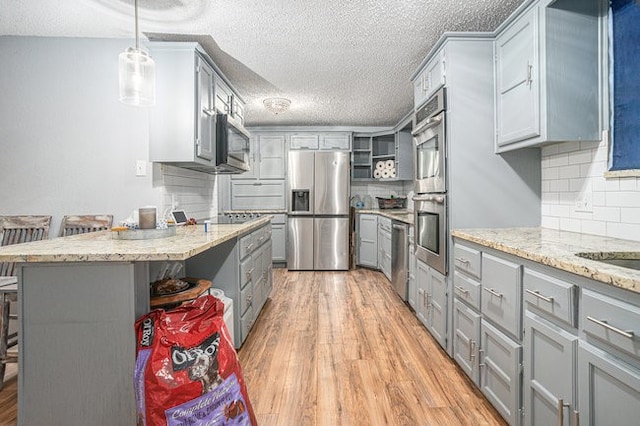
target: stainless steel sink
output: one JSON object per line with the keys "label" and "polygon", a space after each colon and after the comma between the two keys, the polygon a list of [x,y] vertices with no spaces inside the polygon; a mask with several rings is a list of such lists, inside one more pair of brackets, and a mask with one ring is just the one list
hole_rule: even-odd
{"label": "stainless steel sink", "polygon": [[638,253],[634,252],[585,252],[581,253],[576,253],[576,256],[600,262],[608,264],[636,270],[640,270],[640,257]]}

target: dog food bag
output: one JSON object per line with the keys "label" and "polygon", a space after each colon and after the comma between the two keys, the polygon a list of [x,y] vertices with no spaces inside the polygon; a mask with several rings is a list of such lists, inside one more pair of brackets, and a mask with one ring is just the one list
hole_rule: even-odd
{"label": "dog food bag", "polygon": [[134,380],[137,426],[148,426],[165,425],[170,426],[257,425],[248,396],[239,361],[230,336],[223,319],[224,305],[222,301],[212,296],[204,296],[168,312],[159,308],[136,320],[137,347]]}

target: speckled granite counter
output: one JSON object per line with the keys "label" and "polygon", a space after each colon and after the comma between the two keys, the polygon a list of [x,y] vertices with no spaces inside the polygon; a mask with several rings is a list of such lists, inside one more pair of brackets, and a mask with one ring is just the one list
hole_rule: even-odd
{"label": "speckled granite counter", "polygon": [[404,209],[356,209],[356,214],[375,214],[412,225],[413,223],[413,211],[408,210]]}
{"label": "speckled granite counter", "polygon": [[640,242],[629,241],[606,237],[540,228],[506,228],[504,229],[473,229],[455,230],[451,232],[452,236],[523,258],[618,287],[640,293],[640,271],[608,264],[576,256],[576,253],[595,253],[598,258],[605,258],[607,253],[614,252],[627,259],[640,259]]}
{"label": "speckled granite counter", "polygon": [[121,240],[113,239],[110,231],[104,231],[16,245],[0,247],[0,262],[93,262],[154,261],[176,261],[185,260],[204,251],[266,224],[271,220],[271,216],[265,216],[258,219],[240,224],[211,224],[209,232],[204,233],[204,225],[188,226],[179,227],[175,236],[163,238],[142,240]]}

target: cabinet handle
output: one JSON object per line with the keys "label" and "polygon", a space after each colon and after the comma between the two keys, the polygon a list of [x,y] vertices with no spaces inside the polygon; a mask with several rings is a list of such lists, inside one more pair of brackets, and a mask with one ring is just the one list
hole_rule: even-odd
{"label": "cabinet handle", "polygon": [[455,260],[463,264],[470,265],[471,262],[468,260],[462,257],[455,257]]}
{"label": "cabinet handle", "polygon": [[255,244],[252,243],[248,244],[245,248],[247,249],[245,250],[250,250],[254,245]]}
{"label": "cabinet handle", "polygon": [[526,292],[538,298],[550,303],[553,303],[554,299],[554,297],[548,296],[541,295],[539,291],[535,290],[533,291],[529,289],[525,289]]}
{"label": "cabinet handle", "polygon": [[468,361],[473,361],[475,357],[474,353],[473,355],[474,348],[475,350],[476,343],[474,340],[470,340],[469,351]]}
{"label": "cabinet handle", "polygon": [[526,80],[526,82],[527,86],[531,86],[532,82],[532,64],[529,63],[529,61],[527,61]]}
{"label": "cabinet handle", "polygon": [[570,406],[570,404],[564,402],[563,398],[558,398],[557,406],[558,412],[558,425],[560,426],[564,426],[564,408]]}
{"label": "cabinet handle", "polygon": [[608,324],[607,320],[604,319],[600,320],[594,318],[590,316],[586,316],[587,320],[591,321],[607,329],[623,336],[630,339],[634,339],[634,331],[630,330],[623,330]]}
{"label": "cabinet handle", "polygon": [[574,425],[572,426],[579,426],[579,412],[576,410],[574,410],[573,415],[574,421]]}
{"label": "cabinet handle", "polygon": [[[482,355],[484,354],[484,350],[483,349],[479,349],[478,352],[479,361],[480,361],[478,365],[480,369],[481,368],[486,366],[487,365],[483,362],[482,361]],[[482,382],[482,377],[481,380]]]}
{"label": "cabinet handle", "polygon": [[458,290],[460,293],[468,295],[469,294],[469,290],[462,288],[464,287],[458,286],[456,284],[455,289]]}
{"label": "cabinet handle", "polygon": [[499,297],[497,298],[502,298],[504,294],[496,292],[493,288],[490,289],[485,287],[484,290],[488,292],[494,296]]}

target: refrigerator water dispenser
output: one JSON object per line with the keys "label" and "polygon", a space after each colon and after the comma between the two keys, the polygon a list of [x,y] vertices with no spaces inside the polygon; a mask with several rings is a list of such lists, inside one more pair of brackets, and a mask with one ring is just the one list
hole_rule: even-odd
{"label": "refrigerator water dispenser", "polygon": [[310,207],[309,200],[310,192],[309,190],[292,190],[292,197],[291,204],[293,212],[310,212]]}

